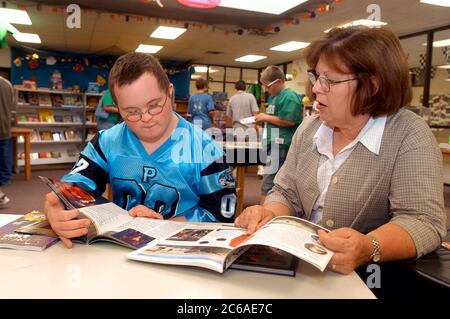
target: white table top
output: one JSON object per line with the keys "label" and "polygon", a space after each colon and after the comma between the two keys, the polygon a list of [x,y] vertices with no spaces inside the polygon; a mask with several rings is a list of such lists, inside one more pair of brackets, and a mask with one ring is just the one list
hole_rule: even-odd
{"label": "white table top", "polygon": [[[11,298],[159,298],[182,299],[263,298],[276,299],[309,298],[376,298],[356,273],[341,275],[327,270],[323,273],[312,266],[300,260],[296,278],[283,276],[232,270],[220,274],[200,268],[152,264],[128,260],[125,256],[130,250],[111,243],[97,243],[90,246],[75,244],[74,248],[67,250],[61,242],[41,252],[21,251],[0,248],[0,299]],[[19,215],[0,215],[0,226],[19,217]]]}

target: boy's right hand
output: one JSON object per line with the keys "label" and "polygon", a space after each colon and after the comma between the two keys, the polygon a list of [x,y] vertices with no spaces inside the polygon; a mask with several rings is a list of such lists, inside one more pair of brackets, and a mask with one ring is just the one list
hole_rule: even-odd
{"label": "boy's right hand", "polygon": [[54,232],[58,235],[67,248],[72,248],[73,244],[70,238],[75,238],[87,234],[89,225],[91,223],[89,219],[76,219],[80,213],[77,209],[69,210],[65,210],[63,205],[55,194],[53,192],[46,194],[45,211],[47,219]]}

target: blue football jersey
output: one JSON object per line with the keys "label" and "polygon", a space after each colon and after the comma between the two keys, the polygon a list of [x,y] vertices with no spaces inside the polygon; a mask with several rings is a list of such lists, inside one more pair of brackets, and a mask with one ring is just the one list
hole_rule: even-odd
{"label": "blue football jersey", "polygon": [[234,218],[236,199],[235,182],[230,170],[224,159],[223,151],[208,134],[179,117],[178,125],[171,137],[152,153],[148,154],[137,136],[123,123],[98,133],[87,145],[80,155],[79,159],[71,171],[63,177],[62,181],[75,183],[81,187],[99,193],[103,193],[108,182],[112,185],[114,203],[127,210],[141,204],[162,214],[165,219],[174,217],[185,216],[188,221],[201,222],[232,222]]}

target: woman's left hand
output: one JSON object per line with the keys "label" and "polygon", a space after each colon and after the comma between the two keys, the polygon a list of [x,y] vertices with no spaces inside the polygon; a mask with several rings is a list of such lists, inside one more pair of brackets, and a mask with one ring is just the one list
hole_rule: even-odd
{"label": "woman's left hand", "polygon": [[318,232],[320,238],[320,242],[327,248],[335,252],[335,253],[327,266],[332,270],[344,274],[349,274],[359,266],[366,263],[370,260],[370,256],[372,252],[372,243],[369,237],[351,228],[339,228],[328,233],[322,230]]}

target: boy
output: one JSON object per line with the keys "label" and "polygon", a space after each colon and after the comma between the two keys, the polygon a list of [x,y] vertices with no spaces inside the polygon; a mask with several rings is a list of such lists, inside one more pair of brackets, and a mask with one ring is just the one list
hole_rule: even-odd
{"label": "boy", "polygon": [[[75,183],[86,189],[103,193],[108,182],[112,185],[114,203],[128,210],[131,216],[165,219],[173,218],[198,222],[233,222],[236,198],[234,182],[228,167],[223,161],[223,152],[209,136],[173,112],[171,104],[173,92],[173,88],[159,62],[151,55],[133,52],[120,57],[111,70],[109,80],[109,88],[124,122],[100,133],[93,138],[82,152],[72,171],[63,177],[62,181]],[[46,195],[46,206],[47,217],[53,229],[60,237],[67,247],[73,247],[70,239],[86,234],[89,223],[88,219],[74,219],[79,215],[77,210],[66,211],[53,192]]]}

